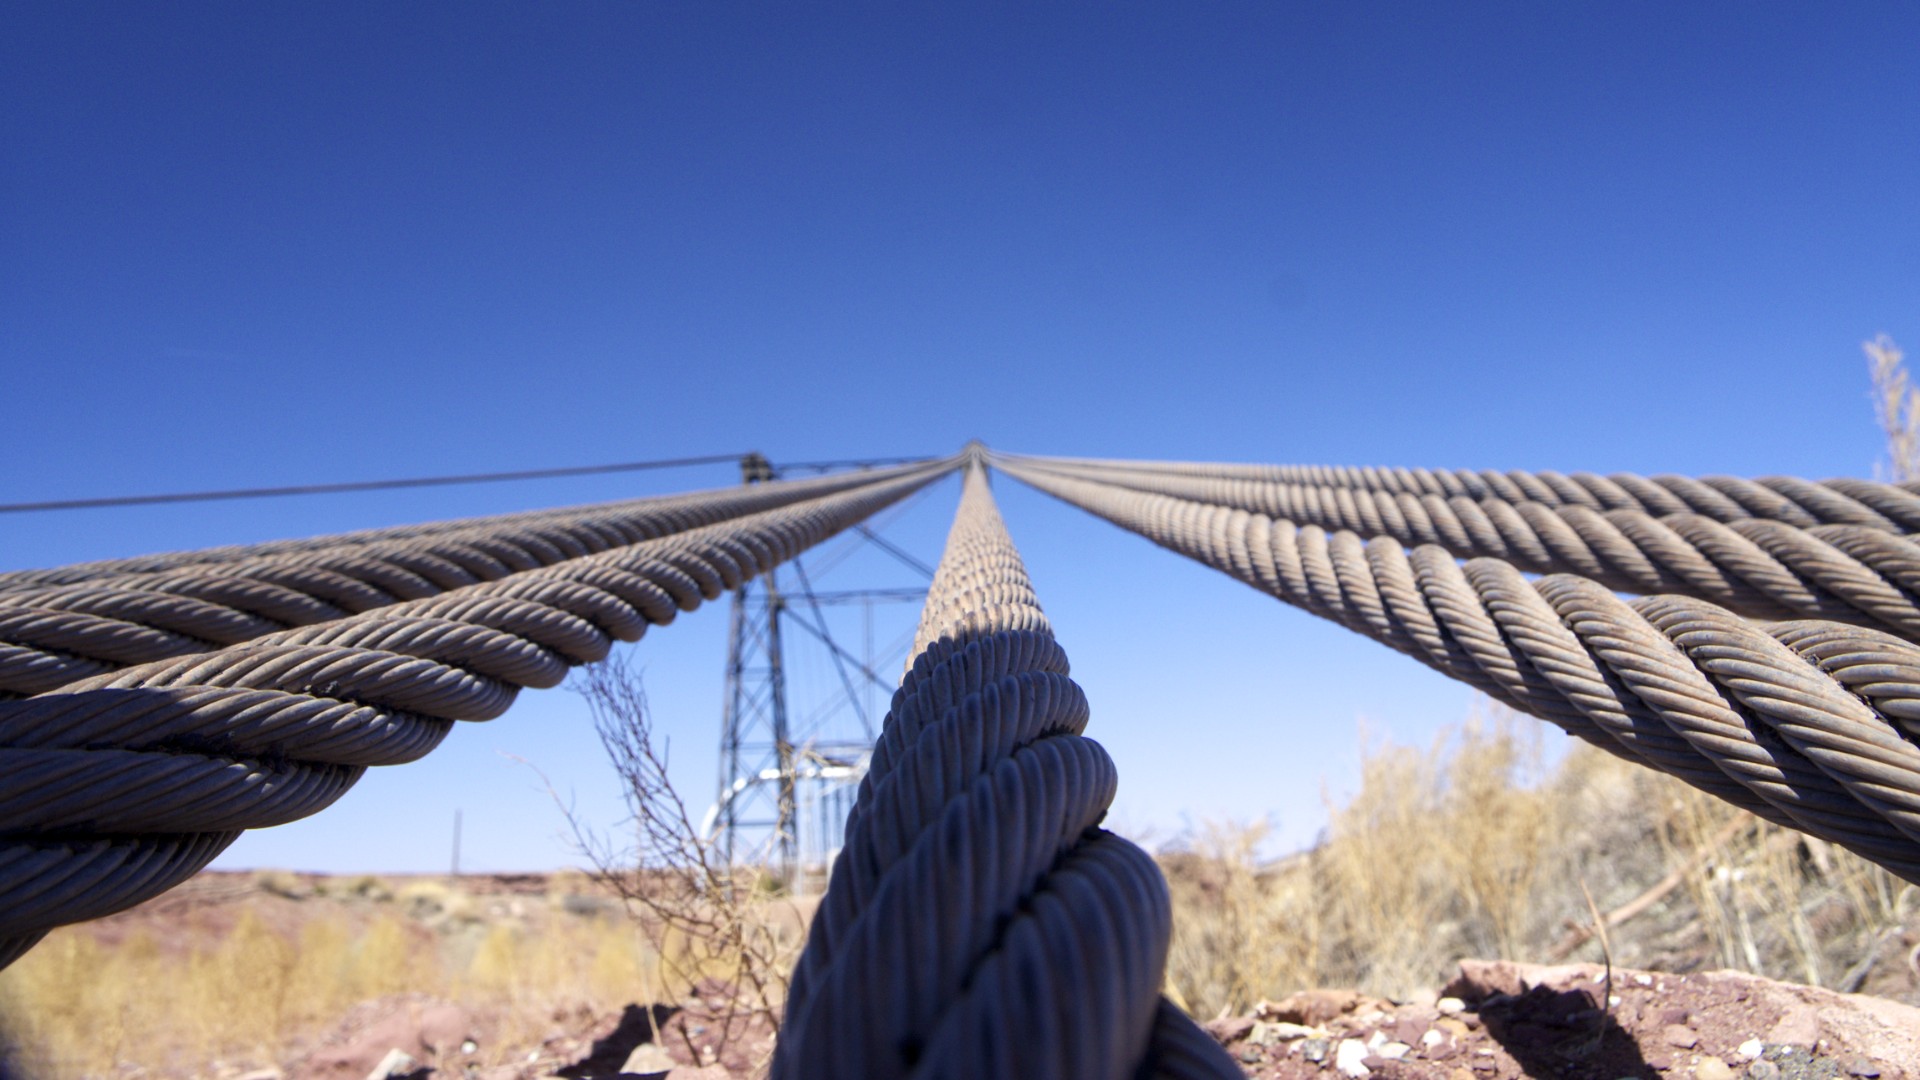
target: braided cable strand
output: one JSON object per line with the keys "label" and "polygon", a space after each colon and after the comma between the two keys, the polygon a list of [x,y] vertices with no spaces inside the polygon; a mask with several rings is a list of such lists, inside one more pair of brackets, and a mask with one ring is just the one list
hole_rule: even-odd
{"label": "braided cable strand", "polygon": [[1622,472],[1603,477],[1586,471],[1567,475],[1552,471],[1439,470],[1367,467],[1272,465],[1073,458],[1001,457],[1033,466],[1049,465],[1116,472],[1264,483],[1385,494],[1539,503],[1548,507],[1581,506],[1597,511],[1629,509],[1657,516],[1691,512],[1722,523],[1757,517],[1804,527],[1822,524],[1851,524],[1901,532],[1920,532],[1920,482],[1898,486],[1853,478],[1836,478],[1816,482],[1777,476],[1750,479],[1728,476],[1689,477],[1671,474],[1648,477]]}
{"label": "braided cable strand", "polygon": [[908,475],[910,466],[792,482],[775,482],[677,496],[361,532],[306,541],[280,542],[0,575],[0,697],[30,695],[126,666],[214,651],[293,627],[314,625],[599,553]]}
{"label": "braided cable strand", "polygon": [[227,649],[131,666],[23,700],[0,701],[0,961],[18,955],[51,926],[105,915],[158,894],[204,866],[241,831],[295,820],[329,806],[369,767],[414,761],[437,745],[457,720],[485,720],[503,713],[521,686],[556,686],[570,666],[605,658],[614,640],[636,641],[644,631],[729,590],[953,470],[958,458],[867,477],[863,483],[726,521],[618,547],[320,624],[273,633]]}
{"label": "braided cable strand", "polygon": [[1734,518],[1726,523],[1690,510],[1657,517],[1639,509],[1598,509],[1579,503],[1394,493],[1276,481],[1192,475],[1109,464],[1095,467],[1019,458],[1022,467],[1252,512],[1367,537],[1388,536],[1407,544],[1441,546],[1459,557],[1493,557],[1534,573],[1574,573],[1623,592],[1690,594],[1748,616],[1771,619],[1809,617],[1871,626],[1910,640],[1920,640],[1920,542],[1867,524],[1814,524],[1806,527],[1761,517]]}
{"label": "braided cable strand", "polygon": [[1844,845],[1910,881],[1920,881],[1920,720],[1920,648],[1886,634],[1818,620],[1755,624],[1708,602],[1677,596],[1650,596],[1628,603],[1593,581],[1566,573],[1529,581],[1509,563],[1483,557],[1461,564],[1435,544],[1407,550],[1390,537],[1364,542],[1358,535],[1063,475],[1016,461],[995,461],[999,467],[1037,488],[1293,604],[1367,635],[1623,758],[1661,770],[1768,819]]}
{"label": "braided cable strand", "polygon": [[1159,997],[1170,931],[1169,896],[1155,864],[1141,849],[1097,827],[1116,789],[1115,767],[1099,745],[1081,736],[1089,713],[996,509],[980,461],[968,466],[962,501],[923,613],[914,657],[895,696],[847,828],[846,841],[792,980],[772,1076],[894,1078],[1228,1078],[1241,1074],[1217,1044]]}
{"label": "braided cable strand", "polygon": [[[53,568],[0,572],[0,590],[55,584],[70,584],[102,577],[159,572],[195,565],[247,561],[269,556],[352,548],[473,530],[484,532],[544,525],[616,520],[633,513],[669,512],[677,507],[698,506],[728,499],[748,489],[729,487],[643,498],[414,523],[336,533],[69,564]],[[779,481],[752,487],[752,491],[787,490],[797,497],[812,497],[842,489],[873,474],[865,471],[817,477],[802,481]]]}

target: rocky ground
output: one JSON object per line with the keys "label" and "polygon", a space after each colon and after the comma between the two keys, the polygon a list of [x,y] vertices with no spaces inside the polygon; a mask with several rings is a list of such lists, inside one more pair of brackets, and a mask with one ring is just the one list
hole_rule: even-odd
{"label": "rocky ground", "polygon": [[629,1005],[616,1014],[597,1016],[585,1011],[555,1017],[552,1032],[536,1044],[513,1047],[513,1064],[484,1066],[479,1062],[500,1057],[495,1035],[502,1017],[474,1013],[448,1002],[417,997],[368,1003],[354,1010],[312,1050],[293,1061],[286,1070],[261,1070],[245,1080],[529,1080],[554,1076],[566,1080],[631,1080],[635,1077],[710,1080],[752,1075],[771,1050],[772,1036],[763,1024],[736,1027],[726,1039],[719,1001],[714,1009]]}
{"label": "rocky ground", "polygon": [[1920,1080],[1920,1009],[1864,995],[1846,995],[1727,971],[1678,975],[1578,965],[1552,967],[1466,960],[1455,980],[1431,1000],[1393,1003],[1346,991],[1309,991],[1262,1004],[1253,1015],[1215,1021],[1208,1026],[1252,1077],[1405,1080],[1506,1080],[1519,1077],[1558,1077],[1570,1080],[1671,1077],[1768,1080]]}
{"label": "rocky ground", "polygon": [[[1577,965],[1551,967],[1468,960],[1452,983],[1428,1000],[1394,1003],[1347,991],[1314,989],[1261,1005],[1253,1015],[1215,1021],[1207,1026],[1253,1078],[1283,1080],[1508,1080],[1521,1077],[1555,1077],[1570,1080],[1683,1077],[1705,1080],[1920,1080],[1920,1009],[1862,995],[1845,995],[1726,971],[1678,975]],[[487,1036],[487,1021],[445,1003],[417,1000],[364,1009],[287,1072],[287,1080],[358,1080],[369,1076],[477,1080],[632,1080],[636,1077],[707,1080],[751,1075],[772,1041],[764,1030],[737,1033],[723,1050],[696,1009],[629,1006],[618,1017],[575,1017],[515,1064],[482,1069],[468,1065]]]}
{"label": "rocky ground", "polygon": [[[1877,997],[1841,994],[1730,972],[1664,973],[1580,965],[1548,967],[1466,960],[1457,978],[1420,1000],[1391,1002],[1344,990],[1308,990],[1207,1025],[1251,1077],[1327,1080],[1507,1080],[1514,1077],[1621,1078],[1692,1077],[1707,1080],[1920,1080],[1920,1009]],[[512,1012],[418,992],[364,1002],[318,1028],[296,1033],[273,1058],[170,1069],[135,1053],[115,1075],[123,1080],[394,1080],[633,1080],[637,1077],[700,1080],[754,1076],[770,1054],[773,1035],[764,1023],[729,1022],[726,989],[711,984],[673,1003],[551,1004]],[[342,919],[357,931],[384,912],[406,912],[409,927],[429,940],[451,941],[479,926],[511,923],[537,938],[571,920],[606,918],[605,900],[532,874],[463,879],[454,897],[403,879],[330,880],[311,875],[205,875],[160,901],[88,927],[107,944],[145,928],[172,949],[221,938],[245,908],[290,936],[319,914]]]}

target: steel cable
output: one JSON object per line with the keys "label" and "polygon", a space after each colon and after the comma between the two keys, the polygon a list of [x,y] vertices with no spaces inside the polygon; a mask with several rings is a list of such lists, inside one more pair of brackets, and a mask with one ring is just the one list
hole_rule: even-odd
{"label": "steel cable", "polygon": [[739,462],[754,455],[735,453],[635,462],[467,474],[294,485],[257,488],[210,490],[126,496],[78,498],[0,504],[0,514],[92,509],[392,490],[600,475],[733,462]]}
{"label": "steel cable", "polygon": [[1574,573],[1623,592],[1689,594],[1752,617],[1772,619],[1811,617],[1875,627],[1910,640],[1920,640],[1920,542],[1865,524],[1796,525],[1755,516],[1724,522],[1694,512],[1676,512],[1657,517],[1638,509],[1597,510],[1584,504],[1409,494],[1169,472],[1110,463],[1094,466],[1012,458],[1022,467],[1237,509],[1365,537],[1390,536],[1408,545],[1440,545],[1459,557],[1497,557],[1531,573]]}
{"label": "steel cable", "polygon": [[813,496],[710,524],[587,554],[311,626],[281,630],[223,650],[139,664],[0,705],[0,960],[17,956],[53,925],[106,915],[170,888],[213,858],[240,830],[293,821],[328,806],[369,766],[414,761],[438,744],[455,722],[499,716],[521,686],[554,686],[571,666],[604,658],[614,640],[637,640],[646,629],[718,596],[949,472],[956,458],[809,489]]}
{"label": "steel cable", "polygon": [[954,1078],[1228,1078],[1242,1075],[1217,1044],[1160,997],[1171,919],[1166,886],[1150,856],[1099,827],[1118,781],[1112,762],[1097,744],[1081,736],[1089,714],[992,500],[982,465],[975,460],[922,616],[913,659],[896,693],[847,826],[845,842],[793,977],[773,1077]]}
{"label": "steel cable", "polygon": [[357,533],[311,541],[225,548],[0,576],[0,696],[27,696],[133,664],[206,653],[293,627],[317,624],[490,581],[907,474],[896,468],[791,482],[773,482],[685,495]]}
{"label": "steel cable", "polygon": [[1510,564],[1484,557],[1461,563],[1437,544],[1407,550],[1389,536],[1363,541],[1359,535],[1069,476],[1019,460],[995,459],[995,466],[1050,494],[1294,604],[1360,632],[1617,755],[1656,768],[1766,818],[1846,846],[1908,880],[1920,881],[1920,746],[1914,744],[1920,729],[1920,647],[1875,631],[1821,621],[1755,623],[1697,598],[1659,595],[1628,602],[1591,580],[1563,573],[1530,581]]}
{"label": "steel cable", "polygon": [[[76,563],[53,568],[0,572],[0,589],[51,584],[66,584],[106,576],[158,572],[192,565],[245,561],[268,556],[360,547],[372,544],[479,529],[494,529],[566,519],[590,521],[593,517],[643,509],[665,510],[682,503],[695,503],[741,490],[735,487],[610,502],[511,512],[504,514],[437,520],[319,535]],[[840,480],[840,476],[817,479]]]}
{"label": "steel cable", "polygon": [[1477,500],[1490,498],[1509,503],[1536,502],[1549,507],[1582,506],[1595,511],[1630,509],[1657,516],[1691,512],[1723,523],[1757,517],[1804,527],[1822,524],[1853,524],[1900,532],[1920,532],[1920,484],[1894,485],[1854,478],[1836,478],[1815,482],[1777,475],[1750,479],[1728,476],[1691,477],[1669,474],[1646,477],[1624,472],[1603,476],[1587,472],[1460,470],[1177,462],[1117,459],[1005,457],[1009,460],[1121,472],[1148,472],[1165,476],[1250,481],[1302,487]]}

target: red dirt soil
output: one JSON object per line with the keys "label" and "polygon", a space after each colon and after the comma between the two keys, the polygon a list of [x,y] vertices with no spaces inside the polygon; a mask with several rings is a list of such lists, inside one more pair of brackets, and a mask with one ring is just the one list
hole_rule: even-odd
{"label": "red dirt soil", "polygon": [[1347,991],[1309,991],[1260,1006],[1253,1015],[1208,1024],[1251,1077],[1328,1080],[1508,1080],[1520,1077],[1563,1077],[1572,1080],[1671,1077],[1771,1080],[1920,1080],[1920,1009],[1862,995],[1846,995],[1727,971],[1679,975],[1614,969],[1589,964],[1552,967],[1466,960],[1459,976],[1434,1001],[1394,1004]]}

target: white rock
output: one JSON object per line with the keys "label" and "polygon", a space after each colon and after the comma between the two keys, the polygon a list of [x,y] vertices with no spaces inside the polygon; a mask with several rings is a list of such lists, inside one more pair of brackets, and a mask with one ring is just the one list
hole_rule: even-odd
{"label": "white rock", "polygon": [[1709,1055],[1696,1059],[1693,1066],[1693,1073],[1695,1080],[1734,1080],[1735,1072],[1719,1057]]}
{"label": "white rock", "polygon": [[1374,1053],[1379,1057],[1390,1060],[1399,1060],[1411,1051],[1411,1046],[1403,1042],[1391,1041],[1382,1044],[1374,1048]]}
{"label": "white rock", "polygon": [[405,1075],[414,1071],[419,1067],[417,1061],[409,1054],[398,1048],[392,1048],[368,1075],[367,1080],[388,1080],[392,1077]]}
{"label": "white rock", "polygon": [[1359,1080],[1371,1076],[1371,1071],[1363,1063],[1363,1059],[1368,1056],[1368,1048],[1359,1039],[1342,1039],[1338,1045],[1335,1055],[1335,1063],[1337,1070],[1345,1076]]}
{"label": "white rock", "polygon": [[1737,1051],[1742,1057],[1750,1059],[1758,1058],[1764,1050],[1764,1045],[1760,1039],[1752,1038],[1739,1045]]}
{"label": "white rock", "polygon": [[1421,1042],[1423,1046],[1430,1048],[1438,1045],[1445,1040],[1445,1036],[1437,1029],[1430,1029],[1421,1036]]}
{"label": "white rock", "polygon": [[1462,999],[1450,996],[1440,998],[1436,1004],[1438,1011],[1444,1015],[1456,1015],[1465,1010],[1465,1004]]}
{"label": "white rock", "polygon": [[1653,980],[1650,976],[1643,974],[1635,974],[1631,977],[1635,984],[1641,986],[1650,986]]}
{"label": "white rock", "polygon": [[633,1050],[620,1070],[622,1073],[642,1075],[664,1073],[674,1068],[676,1063],[661,1047],[653,1043],[642,1043]]}

